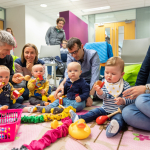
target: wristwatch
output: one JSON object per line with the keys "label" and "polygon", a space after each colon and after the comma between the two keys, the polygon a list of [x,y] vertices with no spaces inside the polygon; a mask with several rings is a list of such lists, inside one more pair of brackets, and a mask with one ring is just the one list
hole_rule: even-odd
{"label": "wristwatch", "polygon": [[93,95],[90,95],[90,98],[93,99]]}
{"label": "wristwatch", "polygon": [[146,88],[145,92],[146,94],[150,93],[150,84],[146,84]]}

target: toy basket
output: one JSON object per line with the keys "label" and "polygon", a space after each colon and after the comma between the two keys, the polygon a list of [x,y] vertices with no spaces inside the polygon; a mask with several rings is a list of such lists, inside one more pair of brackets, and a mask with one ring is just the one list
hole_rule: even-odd
{"label": "toy basket", "polygon": [[0,142],[5,142],[14,141],[15,137],[20,125],[21,119],[22,109],[10,109],[6,110],[0,111]]}

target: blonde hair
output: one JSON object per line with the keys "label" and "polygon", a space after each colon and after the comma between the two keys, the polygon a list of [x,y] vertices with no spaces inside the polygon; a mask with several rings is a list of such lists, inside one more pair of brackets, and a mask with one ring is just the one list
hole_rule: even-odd
{"label": "blonde hair", "polygon": [[34,67],[37,66],[41,66],[43,69],[44,71],[43,65],[41,64],[36,64],[32,66],[32,71]]}
{"label": "blonde hair", "polygon": [[10,71],[8,67],[3,65],[0,65],[0,70],[8,70],[10,74]]}
{"label": "blonde hair", "polygon": [[120,66],[121,72],[124,72],[124,62],[121,58],[117,57],[112,57],[108,59],[105,65],[106,66]]}
{"label": "blonde hair", "polygon": [[81,71],[81,65],[77,62],[70,62],[67,67],[67,68],[73,66],[77,66],[77,69],[78,67]]}
{"label": "blonde hair", "polygon": [[22,50],[21,58],[21,62],[24,63],[26,61],[24,57],[24,51],[26,47],[32,47],[35,51],[36,55],[35,58],[34,63],[37,63],[38,59],[38,50],[36,46],[34,44],[28,43],[27,45],[26,43]]}

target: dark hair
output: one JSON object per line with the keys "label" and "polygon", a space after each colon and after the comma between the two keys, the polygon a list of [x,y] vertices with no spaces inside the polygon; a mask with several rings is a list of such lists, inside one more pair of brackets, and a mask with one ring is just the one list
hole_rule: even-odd
{"label": "dark hair", "polygon": [[33,47],[31,48],[35,49],[36,56],[34,62],[35,63],[37,63],[38,59],[38,50],[36,46],[34,44],[28,43],[27,45],[26,43],[22,50],[21,58],[21,62],[24,63],[26,61],[24,57],[24,51],[26,47]]}
{"label": "dark hair", "polygon": [[62,39],[62,44],[64,40],[66,42],[69,42],[65,39],[63,40]]}
{"label": "dark hair", "polygon": [[59,17],[56,21],[57,25],[59,22],[59,21],[63,21],[65,25],[65,19],[63,17]]}
{"label": "dark hair", "polygon": [[11,34],[14,36],[12,29],[10,28],[6,28],[6,31],[9,29],[11,30]]}
{"label": "dark hair", "polygon": [[76,43],[79,48],[81,48],[82,43],[81,42],[78,38],[74,37],[73,37],[69,39],[67,43],[67,48],[71,50],[74,46]]}

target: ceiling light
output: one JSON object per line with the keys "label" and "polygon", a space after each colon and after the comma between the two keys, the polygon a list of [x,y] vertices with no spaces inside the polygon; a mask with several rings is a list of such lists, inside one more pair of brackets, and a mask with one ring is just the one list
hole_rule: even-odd
{"label": "ceiling light", "polygon": [[56,15],[59,17],[59,14]]}
{"label": "ceiling light", "polygon": [[47,7],[47,5],[46,4],[42,4],[39,6],[43,7]]}
{"label": "ceiling light", "polygon": [[107,9],[110,9],[110,6],[106,6],[102,7],[94,8],[90,9],[86,9],[82,10],[84,12],[95,11]]}

